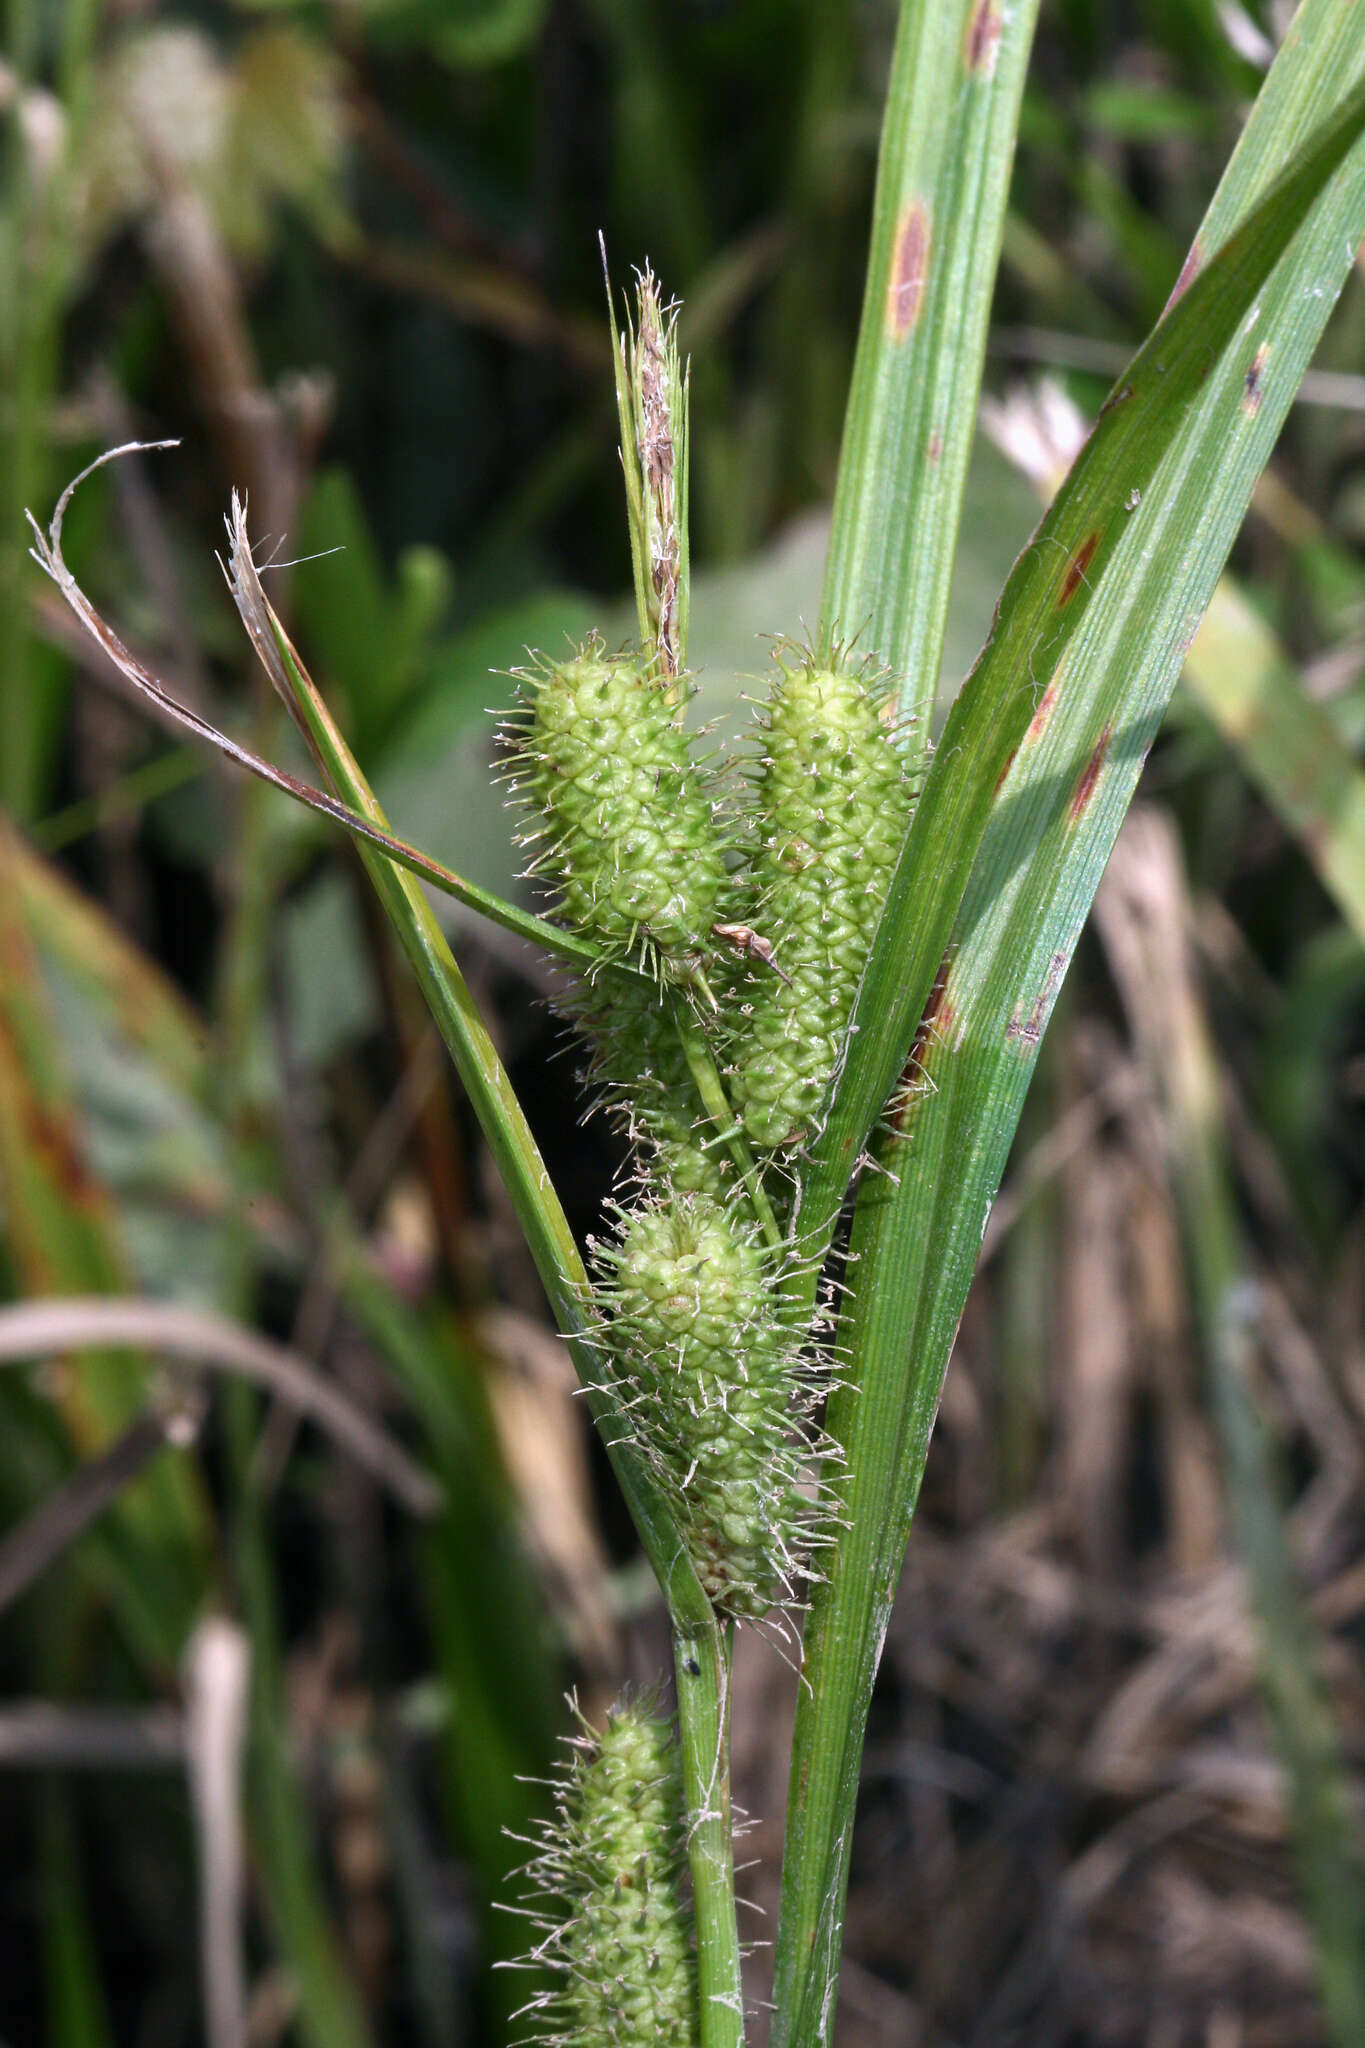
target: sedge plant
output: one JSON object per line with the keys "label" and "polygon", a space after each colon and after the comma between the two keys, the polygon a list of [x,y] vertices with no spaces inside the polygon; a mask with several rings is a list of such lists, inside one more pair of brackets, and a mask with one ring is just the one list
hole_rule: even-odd
{"label": "sedge plant", "polygon": [[[312,789],[233,744],[233,756],[350,830],[481,1120],[669,1613],[677,1733],[654,1704],[623,1699],[606,1729],[581,1733],[528,1870],[537,1957],[558,1967],[555,1995],[526,2016],[531,2037],[630,2048],[657,2041],[735,2048],[745,2039],[729,1775],[730,1658],[736,1626],[799,1627],[803,1639],[769,2032],[777,2048],[821,2048],[833,2039],[844,1900],[864,1725],[952,1341],[1045,1027],[1149,746],[1286,412],[1365,233],[1365,44],[1349,0],[1303,0],[1157,326],[1129,365],[1001,595],[988,642],[931,744],[948,596],[1035,0],[904,0],[889,82],[866,285],[819,623],[807,646],[782,646],[750,736],[724,762],[688,726],[687,383],[671,316],[646,271],[632,318],[613,339],[638,626],[635,643],[533,660],[506,743],[517,822],[550,898],[543,917],[490,897],[395,837],[259,581],[240,504],[229,522],[228,577],[248,635],[329,787]],[[510,1083],[421,885],[433,884],[556,956],[574,975],[567,1006],[592,1087],[629,1136],[631,1165],[608,1240],[583,1261]],[[1359,1914],[1343,1913],[1320,1960],[1326,2023],[1340,2043],[1365,2038]],[[142,692],[176,709],[83,596],[60,552],[66,494],[35,552],[85,625]],[[1333,1837],[1304,1850],[1317,1886],[1349,1888]]]}

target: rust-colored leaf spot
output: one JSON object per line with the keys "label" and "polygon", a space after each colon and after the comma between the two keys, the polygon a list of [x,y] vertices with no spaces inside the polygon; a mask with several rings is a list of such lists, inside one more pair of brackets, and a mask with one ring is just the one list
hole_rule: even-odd
{"label": "rust-colored leaf spot", "polygon": [[1026,1054],[1035,1050],[1040,1042],[1057,995],[1069,964],[1069,954],[1060,950],[1051,956],[1043,984],[1030,1003],[1019,1005],[1006,1028],[1006,1038]]}
{"label": "rust-colored leaf spot", "polygon": [[993,794],[998,797],[1016,757],[1018,751],[1017,747],[1010,751],[997,777]]}
{"label": "rust-colored leaf spot", "polygon": [[1026,733],[1026,742],[1035,743],[1042,737],[1054,709],[1059,690],[1060,674],[1053,676],[1037,706]]}
{"label": "rust-colored leaf spot", "polygon": [[1069,603],[1086,574],[1098,548],[1101,534],[1096,530],[1089,535],[1076,551],[1068,563],[1063,579],[1058,601],[1059,609]]}
{"label": "rust-colored leaf spot", "polygon": [[1132,399],[1135,388],[1130,382],[1118,390],[1110,394],[1104,401],[1100,408],[1099,417],[1102,418],[1112,410]]}
{"label": "rust-colored leaf spot", "polygon": [[1262,341],[1244,375],[1243,412],[1253,418],[1259,410],[1263,395],[1263,375],[1270,351],[1268,343]]}
{"label": "rust-colored leaf spot", "polygon": [[886,326],[893,338],[902,339],[913,329],[921,310],[928,265],[931,224],[930,210],[922,200],[912,200],[905,209],[898,227],[886,305]]}
{"label": "rust-colored leaf spot", "polygon": [[1112,739],[1112,726],[1106,723],[1078,779],[1070,801],[1069,816],[1072,826],[1079,822],[1094,795]]}
{"label": "rust-colored leaf spot", "polygon": [[1203,261],[1203,247],[1197,236],[1188,252],[1163,312],[1169,312],[1180,299],[1202,267]]}
{"label": "rust-colored leaf spot", "polygon": [[25,1105],[24,1135],[32,1157],[70,1210],[91,1212],[102,1208],[102,1190],[91,1174],[77,1141],[73,1127],[67,1119],[34,1102]]}
{"label": "rust-colored leaf spot", "polygon": [[927,455],[929,463],[935,465],[941,460],[944,445],[943,436],[936,428],[930,434],[927,445]]}
{"label": "rust-colored leaf spot", "polygon": [[[105,1208],[107,1199],[102,1184],[94,1178],[80,1145],[73,1120],[30,1093],[18,1103],[22,1140],[32,1163],[72,1212],[97,1213]],[[0,1064],[21,1072],[22,1045],[0,1015]]]}
{"label": "rust-colored leaf spot", "polygon": [[954,1010],[946,995],[951,963],[951,952],[945,951],[924,1007],[912,1044],[891,1102],[891,1120],[896,1132],[903,1134],[911,1109],[921,1093],[932,1041],[943,1038],[954,1020]]}
{"label": "rust-colored leaf spot", "polygon": [[993,73],[1002,25],[1000,13],[993,0],[979,0],[969,20],[964,51],[967,72],[989,78]]}
{"label": "rust-colored leaf spot", "polygon": [[946,997],[950,968],[950,953],[945,951],[924,1007],[912,1052],[923,1044],[934,1031],[943,1032],[952,1020],[953,1010]]}

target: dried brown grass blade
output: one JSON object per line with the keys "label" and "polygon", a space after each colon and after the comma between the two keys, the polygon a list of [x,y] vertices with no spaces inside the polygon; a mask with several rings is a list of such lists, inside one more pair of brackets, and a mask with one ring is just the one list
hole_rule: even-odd
{"label": "dried brown grass blade", "polygon": [[211,1313],[171,1303],[130,1298],[78,1297],[28,1302],[0,1309],[0,1364],[65,1354],[93,1347],[141,1349],[240,1374],[264,1386],[317,1423],[382,1482],[412,1513],[426,1517],[437,1511],[442,1495],[436,1483],[397,1443],[312,1365],[295,1353]]}

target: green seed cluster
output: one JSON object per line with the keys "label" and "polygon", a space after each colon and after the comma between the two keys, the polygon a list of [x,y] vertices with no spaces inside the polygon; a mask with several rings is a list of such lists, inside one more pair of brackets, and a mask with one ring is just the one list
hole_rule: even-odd
{"label": "green seed cluster", "polygon": [[538,2007],[539,2042],[571,2048],[695,2048],[700,2039],[692,1914],[682,1894],[686,1839],[680,1762],[669,1725],[636,1701],[617,1705],[602,1736],[575,1742],[573,1760],[556,1792],[557,1815],[542,1831],[539,1853],[525,1873],[546,1909],[540,1920],[546,1931],[533,1959],[562,1973],[564,1982]]}
{"label": "green seed cluster", "polygon": [[652,971],[650,980],[605,972],[580,989],[566,1007],[592,1048],[592,1077],[632,1139],[647,1173],[684,1189],[722,1192],[731,1178],[727,1162],[706,1146],[694,1087],[677,1031],[667,988],[653,985],[653,974],[674,985],[693,984],[713,943],[710,930],[729,884],[716,816],[718,800],[690,751],[677,687],[664,687],[656,668],[637,656],[608,657],[592,642],[571,661],[543,665],[525,679],[526,696],[515,737],[514,781],[532,816],[522,840],[537,849],[533,866],[555,881],[565,922],[612,954],[640,957]]}
{"label": "green seed cluster", "polygon": [[[762,764],[749,782],[738,866],[729,870],[717,819],[723,809],[689,749],[676,688],[663,686],[657,661],[605,655],[595,641],[569,661],[544,665],[530,678],[515,777],[535,819],[526,836],[557,888],[565,921],[600,946],[605,963],[567,1006],[593,1050],[593,1074],[635,1146],[640,1198],[598,1266],[595,1290],[621,1409],[669,1496],[699,1578],[720,1610],[753,1619],[790,1597],[823,1523],[804,1481],[819,1472],[826,1506],[831,1485],[812,1419],[819,1389],[817,1367],[783,1313],[775,1258],[763,1247],[747,1184],[705,1114],[678,1030],[678,1005],[691,1004],[692,1031],[707,1033],[741,1128],[756,1152],[796,1149],[814,1130],[842,1051],[859,978],[909,814],[910,797],[881,688],[846,663],[785,662],[763,714]],[[639,977],[609,966],[628,954],[654,971]]]}
{"label": "green seed cluster", "polygon": [[736,1032],[732,1100],[753,1145],[765,1150],[798,1146],[812,1133],[841,1053],[852,1004],[909,815],[910,794],[893,734],[884,719],[885,694],[854,669],[803,662],[784,668],[767,708],[764,755],[756,789],[757,839],[748,867],[748,922],[772,948],[781,974],[764,965],[752,969]]}
{"label": "green seed cluster", "polygon": [[803,1380],[758,1241],[731,1203],[670,1190],[664,1198],[646,1202],[628,1217],[609,1289],[615,1310],[608,1328],[616,1372],[626,1391],[640,1441],[670,1492],[699,1577],[717,1606],[735,1616],[759,1617],[788,1593],[798,1568],[805,1506],[797,1488],[802,1464]]}
{"label": "green seed cluster", "polygon": [[666,686],[653,666],[634,656],[610,658],[592,644],[572,660],[548,666],[532,675],[515,779],[537,816],[524,841],[539,847],[532,866],[555,882],[567,923],[611,952],[644,958],[674,980],[685,980],[711,944],[710,931],[727,876],[710,799],[691,755],[677,691]]}

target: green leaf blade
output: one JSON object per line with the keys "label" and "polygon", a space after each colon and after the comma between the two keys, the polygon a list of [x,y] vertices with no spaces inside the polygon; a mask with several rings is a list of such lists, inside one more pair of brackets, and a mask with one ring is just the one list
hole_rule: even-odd
{"label": "green leaf blade", "polygon": [[839,470],[823,601],[822,643],[851,639],[902,678],[902,712],[914,722],[911,753],[923,755],[937,685],[951,578],[1024,78],[1037,11],[1036,0],[1002,10],[993,0],[948,0],[948,4],[904,6],[892,66],[877,183],[865,300]]}
{"label": "green leaf blade", "polygon": [[[812,1172],[808,1197],[811,1228],[824,1228],[838,1207],[866,1133],[892,1092],[949,941],[972,929],[965,898],[992,834],[988,896],[1033,854],[1042,818],[1055,812],[1061,777],[1085,844],[1109,783],[1151,742],[1151,707],[1163,708],[1297,385],[1349,266],[1345,246],[1365,172],[1358,140],[1365,113],[1365,90],[1355,89],[1318,131],[1317,138],[1194,280],[1120,380],[1084,450],[1005,587],[990,638],[949,719],[889,892],[880,932],[860,993],[850,1054]],[[1305,213],[1350,157],[1353,166],[1338,203],[1320,209],[1281,272],[1276,272]],[[1091,761],[1095,786],[1080,786]]]}
{"label": "green leaf blade", "polygon": [[1223,577],[1188,656],[1184,683],[1235,750],[1245,772],[1299,843],[1337,909],[1363,942],[1365,938],[1365,778],[1325,708],[1304,690],[1284,649],[1232,579]]}
{"label": "green leaf blade", "polygon": [[[860,1194],[852,1238],[858,1284],[843,1336],[851,1354],[850,1387],[833,1398],[828,1427],[850,1454],[849,1521],[813,1599],[796,1736],[779,1957],[783,2048],[829,2042],[862,1732],[949,1351],[1050,1008],[1179,668],[1283,417],[1365,229],[1365,98],[1358,86],[1365,54],[1347,37],[1347,7],[1314,3],[1280,63],[1310,67],[1310,89],[1275,87],[1248,133],[1264,140],[1239,222],[1141,352],[1006,588],[991,639],[954,711],[930,774],[861,992],[849,1060],[815,1165],[805,1222],[814,1234],[828,1227],[871,1125],[911,1057],[893,1182],[868,1180]],[[1286,111],[1313,105],[1321,122],[1308,149],[1292,155],[1303,126]]]}

